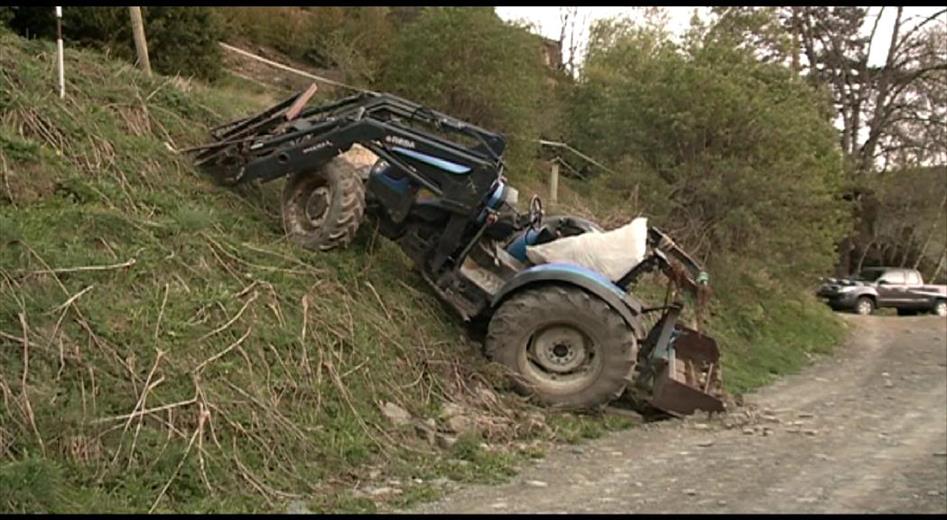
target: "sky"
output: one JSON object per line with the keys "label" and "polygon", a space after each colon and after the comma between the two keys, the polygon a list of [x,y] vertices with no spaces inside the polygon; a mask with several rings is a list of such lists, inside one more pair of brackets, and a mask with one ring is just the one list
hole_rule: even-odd
{"label": "sky", "polygon": [[[558,40],[560,33],[560,6],[501,6],[495,8],[498,15],[506,21],[521,20],[529,22],[535,25],[539,33],[546,37]],[[638,8],[625,6],[578,7],[578,18],[581,23],[585,17],[588,21],[581,30],[577,24],[577,36],[580,40],[579,49],[584,47],[588,26],[593,20],[624,15],[633,18],[640,15]],[[889,41],[895,18],[895,7],[886,7],[883,12],[869,58],[870,65],[879,64],[884,61],[886,48],[884,42]],[[690,19],[695,9],[704,18],[709,12],[709,7],[695,6],[662,6],[668,14],[669,29],[676,34],[681,34],[688,28]],[[904,19],[917,15],[919,21],[939,11],[942,7],[921,6],[921,7],[904,7]],[[881,10],[881,6],[871,6],[869,10],[869,16],[863,29],[864,33],[868,34],[875,17]],[[576,61],[581,62],[581,50]],[[943,23],[947,23],[946,16]]]}

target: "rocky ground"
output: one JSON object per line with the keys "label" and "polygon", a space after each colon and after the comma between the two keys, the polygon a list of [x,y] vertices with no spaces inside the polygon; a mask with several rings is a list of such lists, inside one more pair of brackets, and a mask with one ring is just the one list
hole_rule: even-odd
{"label": "rocky ground", "polygon": [[504,486],[468,486],[436,502],[418,507],[414,512],[600,512],[789,513],[852,512],[947,513],[947,321],[934,317],[846,316],[852,327],[851,340],[832,357],[745,398],[746,406],[723,418],[694,417],[687,420],[646,424],[578,447],[560,447]]}

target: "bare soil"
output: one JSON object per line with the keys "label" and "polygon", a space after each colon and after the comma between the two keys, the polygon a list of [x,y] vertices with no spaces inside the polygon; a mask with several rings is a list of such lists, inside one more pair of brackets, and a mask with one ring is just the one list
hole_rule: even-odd
{"label": "bare soil", "polygon": [[498,513],[521,512],[704,513],[843,513],[947,513],[947,319],[932,317],[844,316],[851,327],[850,340],[831,357],[744,398],[747,405],[726,416],[646,424],[576,447],[562,446],[520,473],[513,482],[500,486],[466,487],[436,502],[419,507],[416,512]]}

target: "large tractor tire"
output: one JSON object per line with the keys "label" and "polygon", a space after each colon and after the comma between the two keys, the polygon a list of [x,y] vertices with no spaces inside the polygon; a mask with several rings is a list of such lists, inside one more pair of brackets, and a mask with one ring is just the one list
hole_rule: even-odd
{"label": "large tractor tire", "polygon": [[296,243],[311,250],[326,251],[345,246],[353,239],[364,216],[365,206],[364,186],[355,167],[343,157],[336,157],[316,171],[299,173],[288,179],[283,191],[282,204],[282,219],[285,232]]}
{"label": "large tractor tire", "polygon": [[599,406],[619,397],[629,383],[637,355],[637,342],[633,332],[618,313],[602,300],[578,288],[554,285],[548,285],[514,294],[502,304],[490,321],[486,341],[486,355],[510,370],[514,385],[519,393],[530,396],[544,405],[567,409],[585,409]]}

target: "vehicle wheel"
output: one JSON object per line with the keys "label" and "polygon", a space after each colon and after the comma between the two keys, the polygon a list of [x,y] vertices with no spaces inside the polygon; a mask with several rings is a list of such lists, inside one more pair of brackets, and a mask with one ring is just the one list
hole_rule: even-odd
{"label": "vehicle wheel", "polygon": [[913,316],[918,314],[917,310],[909,309],[904,309],[898,308],[897,311],[897,315],[900,316]]}
{"label": "vehicle wheel", "polygon": [[288,180],[283,190],[282,205],[282,215],[284,230],[293,241],[309,249],[326,251],[347,245],[354,237],[364,215],[365,205],[364,187],[355,168],[343,158],[336,157],[316,171],[297,173]]}
{"label": "vehicle wheel", "polygon": [[536,289],[526,289],[504,302],[490,321],[486,341],[486,356],[512,370],[513,383],[519,393],[531,396],[540,403],[560,408],[579,409],[595,407],[619,397],[629,382],[637,354],[637,342],[633,332],[618,313],[602,300],[580,289],[558,286],[546,286]]}
{"label": "vehicle wheel", "polygon": [[939,316],[943,317],[947,316],[947,300],[940,300],[935,303],[933,313]]}
{"label": "vehicle wheel", "polygon": [[873,312],[875,307],[874,303],[870,298],[866,297],[862,297],[857,300],[855,307],[855,312],[860,315],[869,315]]}

